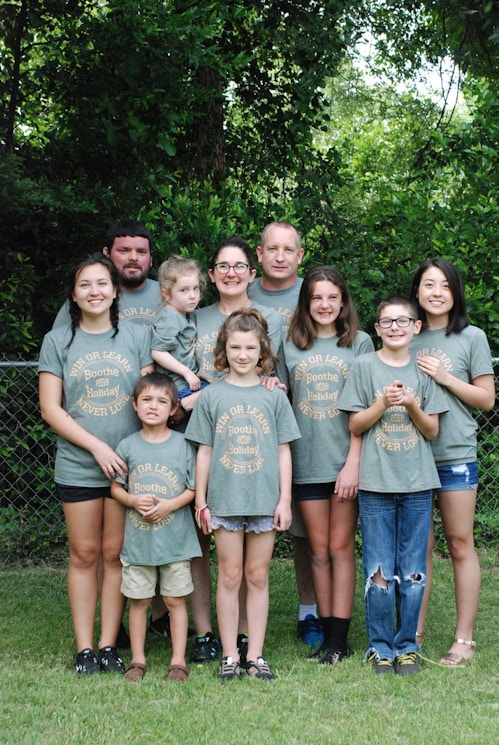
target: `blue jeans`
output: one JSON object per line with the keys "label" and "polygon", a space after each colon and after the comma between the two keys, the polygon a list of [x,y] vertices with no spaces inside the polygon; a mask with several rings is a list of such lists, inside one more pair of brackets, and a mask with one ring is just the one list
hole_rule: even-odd
{"label": "blue jeans", "polygon": [[[418,618],[426,581],[426,554],[431,515],[432,491],[428,490],[414,493],[377,493],[360,491],[358,496],[362,539],[363,563],[365,586],[365,605],[368,642],[367,656],[374,652],[378,658],[394,659],[399,655],[420,650],[415,641]],[[380,578],[374,579],[377,572],[386,583],[380,584]]]}

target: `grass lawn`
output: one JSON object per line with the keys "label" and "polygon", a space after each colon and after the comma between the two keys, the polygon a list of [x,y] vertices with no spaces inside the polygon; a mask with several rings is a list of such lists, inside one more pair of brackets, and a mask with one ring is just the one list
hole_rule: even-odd
{"label": "grass lawn", "polygon": [[[493,551],[481,553],[482,587],[480,611],[476,629],[477,650],[473,661],[460,669],[450,669],[426,662],[421,675],[412,677],[377,676],[361,663],[366,645],[360,572],[350,641],[356,654],[333,669],[306,661],[307,651],[296,639],[296,596],[292,564],[286,560],[274,560],[271,570],[271,609],[265,654],[278,678],[272,683],[245,678],[225,685],[216,679],[218,666],[192,667],[190,680],[184,684],[166,683],[165,674],[170,655],[168,643],[157,637],[148,637],[148,674],[140,685],[125,684],[121,676],[104,675],[81,679],[70,668],[75,649],[63,571],[49,568],[0,572],[0,743],[8,745],[52,745],[80,743],[155,743],[231,745],[236,742],[281,745],[342,745],[407,743],[441,745],[464,743],[486,744],[499,742],[498,643],[498,574]],[[424,655],[434,661],[450,646],[454,621],[452,573],[450,561],[437,558]]]}

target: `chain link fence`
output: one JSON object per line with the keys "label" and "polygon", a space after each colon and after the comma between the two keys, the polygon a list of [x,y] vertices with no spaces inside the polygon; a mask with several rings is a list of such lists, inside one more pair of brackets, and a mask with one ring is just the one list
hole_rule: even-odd
{"label": "chain link fence", "polygon": [[[1,413],[0,466],[0,561],[3,565],[24,564],[54,564],[67,560],[66,535],[62,509],[55,495],[53,479],[53,464],[55,452],[55,436],[40,418],[38,405],[37,376],[37,361],[10,361],[0,357],[0,409]],[[497,544],[499,523],[499,471],[498,466],[499,454],[498,411],[486,413],[478,412],[479,438],[480,486],[476,520],[476,537],[478,543]],[[499,359],[494,359],[496,385],[498,381]]]}

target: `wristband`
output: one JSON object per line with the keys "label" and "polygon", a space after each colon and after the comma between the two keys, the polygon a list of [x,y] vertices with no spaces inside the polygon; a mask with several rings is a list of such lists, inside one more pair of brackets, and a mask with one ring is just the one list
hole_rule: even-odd
{"label": "wristband", "polygon": [[205,505],[199,508],[196,505],[195,510],[195,519],[198,526],[201,531],[202,528],[202,514],[207,508],[208,510],[208,506],[206,503]]}

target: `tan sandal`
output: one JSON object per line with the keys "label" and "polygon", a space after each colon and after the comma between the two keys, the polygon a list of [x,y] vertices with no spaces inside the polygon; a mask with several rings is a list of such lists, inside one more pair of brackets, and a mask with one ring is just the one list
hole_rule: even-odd
{"label": "tan sandal", "polygon": [[452,667],[460,666],[465,663],[471,660],[473,656],[476,645],[476,642],[472,640],[467,640],[459,638],[454,638],[453,643],[456,644],[460,644],[468,646],[472,651],[472,653],[468,658],[458,653],[448,652],[440,658],[440,663],[445,666]]}
{"label": "tan sandal", "polygon": [[132,662],[126,671],[124,676],[126,681],[135,683],[139,682],[143,679],[145,675],[147,670],[147,665],[140,663],[134,663]]}
{"label": "tan sandal", "polygon": [[179,665],[170,665],[168,669],[167,679],[171,681],[184,682],[188,679],[189,675],[189,670],[185,666]]}

